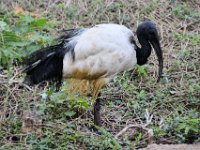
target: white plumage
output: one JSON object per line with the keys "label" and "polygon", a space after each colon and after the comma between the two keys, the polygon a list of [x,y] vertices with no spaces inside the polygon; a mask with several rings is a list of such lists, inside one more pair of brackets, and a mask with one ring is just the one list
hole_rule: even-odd
{"label": "white plumage", "polygon": [[75,61],[72,60],[70,53],[68,53],[64,56],[63,63],[63,76],[66,78],[81,78],[75,76],[74,72],[78,72],[88,73],[81,77],[84,79],[93,78],[110,78],[114,75],[124,70],[128,70],[132,69],[137,62],[136,56],[136,52],[134,48],[134,45],[130,43],[130,37],[134,35],[131,30],[126,27],[122,25],[110,24],[102,24],[94,27],[90,29],[87,29],[80,34],[70,40],[78,44],[74,47],[75,57]]}

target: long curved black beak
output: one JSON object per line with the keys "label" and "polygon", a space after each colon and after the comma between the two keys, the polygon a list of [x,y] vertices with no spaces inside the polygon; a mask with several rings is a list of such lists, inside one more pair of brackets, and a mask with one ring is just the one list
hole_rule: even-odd
{"label": "long curved black beak", "polygon": [[152,45],[156,53],[158,59],[159,65],[158,63],[159,68],[157,81],[158,83],[162,75],[163,71],[163,54],[162,49],[161,49],[159,40],[157,35],[156,34],[152,40],[150,40],[150,42]]}
{"label": "long curved black beak", "polygon": [[[156,24],[150,21],[145,21],[139,25],[136,32],[138,37],[139,43],[140,41],[141,46],[145,46],[144,42],[142,43],[141,41],[145,39],[149,42],[154,49],[156,53],[158,59],[159,65],[158,64],[159,68],[157,81],[158,83],[162,75],[163,69],[163,54],[162,50],[160,46],[159,38],[158,37],[158,33],[156,28]],[[151,49],[148,50],[149,55],[146,57],[148,58],[151,52]]]}

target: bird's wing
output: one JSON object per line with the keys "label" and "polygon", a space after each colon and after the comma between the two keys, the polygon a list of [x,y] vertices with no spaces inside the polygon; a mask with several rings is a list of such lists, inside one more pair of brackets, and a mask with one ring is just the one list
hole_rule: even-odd
{"label": "bird's wing", "polygon": [[71,29],[63,30],[64,32],[64,34],[58,38],[58,42],[59,41],[66,43],[66,44],[70,41],[75,37],[80,35],[81,34],[88,29],[86,28],[74,28],[76,29]]}
{"label": "bird's wing", "polygon": [[75,39],[74,39],[77,43],[74,49],[75,57],[75,61],[73,62],[68,58],[72,57],[68,54],[64,57],[63,64],[63,73],[64,77],[87,78],[91,79],[95,78],[111,76],[122,71],[129,69],[136,64],[136,57],[134,49],[130,41],[130,37],[134,35],[129,29],[123,26],[112,24],[108,25],[104,24],[105,25],[99,25],[89,29],[84,32]]}

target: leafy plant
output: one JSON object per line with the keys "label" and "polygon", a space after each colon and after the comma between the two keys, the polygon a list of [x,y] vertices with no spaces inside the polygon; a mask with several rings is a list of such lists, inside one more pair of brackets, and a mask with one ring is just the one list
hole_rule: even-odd
{"label": "leafy plant", "polygon": [[192,11],[190,7],[189,7],[185,4],[178,4],[178,5],[172,8],[172,13],[180,19],[193,20],[197,21],[198,23],[200,20],[200,14],[193,11]]}
{"label": "leafy plant", "polygon": [[5,67],[7,68],[11,65],[13,64],[14,60],[18,60],[21,61],[23,57],[32,52],[38,49],[43,46],[50,44],[53,40],[47,33],[52,29],[53,25],[49,23],[46,19],[41,18],[41,19],[32,18],[31,16],[27,15],[19,15],[17,20],[14,26],[6,20],[8,18],[4,18],[0,20],[0,65]]}
{"label": "leafy plant", "polygon": [[137,67],[137,71],[139,76],[146,77],[147,75],[147,65],[142,65],[144,66],[139,66]]}
{"label": "leafy plant", "polygon": [[170,123],[170,131],[172,127],[173,128],[172,132],[175,132],[172,134],[175,134],[180,140],[180,141],[189,143],[193,143],[200,135],[200,119],[199,117],[200,113],[195,110],[190,110],[187,115],[181,116],[176,116],[173,120],[168,120]]}
{"label": "leafy plant", "polygon": [[122,149],[122,148],[118,141],[108,132],[104,129],[102,128],[97,128],[103,133],[100,137],[102,141],[103,139],[103,147],[107,148],[106,149],[110,148],[114,150]]}

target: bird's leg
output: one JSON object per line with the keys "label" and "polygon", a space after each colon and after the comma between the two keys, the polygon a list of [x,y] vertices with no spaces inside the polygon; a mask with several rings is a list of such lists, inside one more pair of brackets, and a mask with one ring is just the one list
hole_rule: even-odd
{"label": "bird's leg", "polygon": [[93,83],[93,94],[94,110],[93,112],[94,116],[94,124],[98,126],[101,126],[100,111],[101,106],[100,105],[100,89],[105,85],[105,81],[101,79],[96,81]]}
{"label": "bird's leg", "polygon": [[94,124],[98,126],[101,126],[102,125],[101,121],[100,112],[101,107],[100,102],[100,98],[97,98],[95,103],[94,106],[93,114],[94,116]]}

